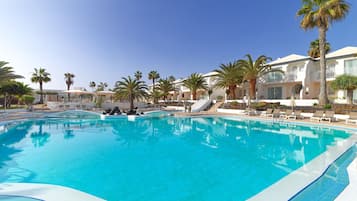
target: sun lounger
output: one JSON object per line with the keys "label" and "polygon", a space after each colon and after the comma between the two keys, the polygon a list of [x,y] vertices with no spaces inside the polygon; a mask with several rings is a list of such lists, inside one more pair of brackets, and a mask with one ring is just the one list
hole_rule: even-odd
{"label": "sun lounger", "polygon": [[326,111],[325,114],[326,115],[322,117],[321,120],[329,121],[330,124],[332,121],[336,121],[336,118],[334,116],[334,111]]}
{"label": "sun lounger", "polygon": [[269,108],[268,108],[265,113],[262,113],[261,116],[264,117],[272,117],[273,115],[273,109]]}
{"label": "sun lounger", "polygon": [[349,117],[350,118],[346,119],[346,122],[344,123],[349,124],[357,124],[357,112],[350,112]]}
{"label": "sun lounger", "polygon": [[324,115],[323,111],[316,111],[310,119],[310,121],[316,121],[320,122],[322,117],[323,117],[323,113]]}
{"label": "sun lounger", "polygon": [[301,114],[301,110],[297,110],[292,114],[287,116],[286,118],[289,119],[294,119],[292,120],[300,119],[304,119],[304,118]]}
{"label": "sun lounger", "polygon": [[274,110],[271,116],[269,117],[276,118],[280,118],[278,117],[282,114],[281,113],[280,109],[274,109]]}
{"label": "sun lounger", "polygon": [[245,114],[249,116],[256,115],[257,113],[255,109],[248,108],[244,111],[244,115]]}
{"label": "sun lounger", "polygon": [[287,119],[287,117],[293,114],[293,110],[286,110],[286,112],[285,113],[280,115],[279,118],[283,119]]}

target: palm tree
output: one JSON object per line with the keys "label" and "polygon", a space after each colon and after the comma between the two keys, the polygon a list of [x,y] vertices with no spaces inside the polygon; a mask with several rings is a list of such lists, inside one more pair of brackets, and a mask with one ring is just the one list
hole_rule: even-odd
{"label": "palm tree", "polygon": [[326,38],[326,33],[331,23],[335,21],[342,20],[347,14],[349,10],[350,6],[346,1],[342,0],[303,0],[303,4],[301,9],[297,13],[298,16],[302,16],[302,19],[300,25],[305,30],[309,29],[318,28],[319,35],[320,65],[321,76],[320,77],[320,85],[319,104],[324,105],[328,103],[327,91],[326,76],[326,60],[325,56]]}
{"label": "palm tree", "polygon": [[93,92],[96,86],[96,83],[93,81],[92,80],[89,84],[89,87],[93,89],[92,90]]}
{"label": "palm tree", "polygon": [[197,90],[200,89],[207,89],[207,84],[203,76],[197,73],[192,73],[187,79],[183,81],[183,85],[188,88],[190,89],[192,95],[192,99],[195,100],[197,99]]}
{"label": "palm tree", "polygon": [[3,94],[4,98],[4,108],[9,108],[15,97],[18,97],[19,103],[22,96],[27,95],[32,93],[32,89],[27,85],[20,82],[12,81],[8,81],[0,86],[0,94]]}
{"label": "palm tree", "polygon": [[4,83],[10,80],[19,78],[23,78],[23,76],[18,75],[14,74],[13,68],[8,66],[7,67],[8,62],[2,61],[0,61],[0,84]]}
{"label": "palm tree", "polygon": [[168,80],[171,82],[173,82],[177,79],[175,77],[171,75],[171,76],[168,77]]}
{"label": "palm tree", "polygon": [[158,89],[161,93],[161,95],[164,99],[166,101],[170,91],[174,91],[175,89],[172,83],[169,79],[161,79],[159,80]]}
{"label": "palm tree", "polygon": [[150,71],[148,75],[148,79],[151,80],[152,80],[153,85],[153,89],[152,89],[154,93],[155,89],[155,80],[159,79],[160,77],[159,73],[156,71]]}
{"label": "palm tree", "polygon": [[[320,57],[320,52],[319,39],[317,39],[313,41],[310,43],[309,52],[308,50],[308,55],[313,58],[317,58]],[[331,47],[330,48],[330,43],[326,42],[325,47],[325,54],[326,54],[330,51]]]}
{"label": "palm tree", "polygon": [[357,90],[357,76],[347,75],[341,75],[337,77],[336,78],[335,80],[331,82],[331,88],[333,88],[335,90],[347,90],[347,98],[348,104],[351,104],[352,102],[353,96],[353,92],[356,88]]}
{"label": "palm tree", "polygon": [[279,69],[272,69],[270,65],[266,64],[268,63],[266,62],[270,60],[270,58],[263,55],[259,56],[254,62],[251,56],[252,55],[246,54],[247,60],[242,59],[237,61],[237,64],[239,68],[241,68],[243,75],[243,79],[249,81],[249,89],[250,93],[249,93],[251,98],[255,98],[256,92],[256,87],[257,79],[269,73],[274,72],[279,72],[283,73],[283,71]]}
{"label": "palm tree", "polygon": [[97,86],[97,91],[104,91],[108,86],[109,85],[105,82],[100,82]]}
{"label": "palm tree", "polygon": [[50,74],[51,73],[46,72],[46,69],[42,68],[36,69],[38,68],[35,68],[31,78],[31,81],[34,83],[39,83],[40,87],[40,103],[43,104],[43,83],[47,83],[47,82],[51,81]]}
{"label": "palm tree", "polygon": [[134,76],[136,80],[140,80],[142,77],[142,72],[138,70],[138,71],[135,72]]}
{"label": "palm tree", "polygon": [[126,77],[128,78],[124,77],[123,76],[122,81],[118,81],[117,80],[114,91],[117,93],[115,95],[117,99],[123,98],[129,100],[130,104],[130,110],[132,111],[134,108],[134,100],[147,97],[147,91],[148,89],[146,85],[143,81],[132,79],[131,76]]}
{"label": "palm tree", "polygon": [[[75,76],[74,74],[70,73],[66,73],[64,74],[65,78],[65,81],[67,86],[67,90],[70,90],[70,86],[73,85],[74,81],[73,79]],[[70,93],[68,93],[68,101],[70,101]]]}
{"label": "palm tree", "polygon": [[238,66],[236,62],[232,63],[231,62],[227,64],[222,64],[220,65],[220,69],[213,71],[217,73],[217,75],[215,75],[216,81],[215,87],[220,88],[228,88],[229,96],[230,99],[236,99],[236,95],[235,90],[236,92],[237,85],[241,84],[243,80],[243,75],[242,71]]}

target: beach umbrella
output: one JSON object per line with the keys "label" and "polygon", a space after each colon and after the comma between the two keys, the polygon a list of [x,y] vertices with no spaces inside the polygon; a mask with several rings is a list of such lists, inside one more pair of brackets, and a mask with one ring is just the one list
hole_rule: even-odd
{"label": "beach umbrella", "polygon": [[116,93],[112,91],[111,91],[97,91],[96,94],[99,95],[112,95]]}
{"label": "beach umbrella", "polygon": [[[92,92],[87,91],[76,89],[69,89],[71,90],[67,90],[63,92],[66,93],[71,94],[78,95],[80,99],[80,104],[82,104],[82,95],[89,94],[87,95],[91,95],[94,93]],[[81,106],[82,108],[82,105]]]}
{"label": "beach umbrella", "polygon": [[93,94],[93,92],[83,91],[85,90],[74,89],[70,89],[72,90],[67,90],[63,92],[66,93],[78,95],[89,94]]}

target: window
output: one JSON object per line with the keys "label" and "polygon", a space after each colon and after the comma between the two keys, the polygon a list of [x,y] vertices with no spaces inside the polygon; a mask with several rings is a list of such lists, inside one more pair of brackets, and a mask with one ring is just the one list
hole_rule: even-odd
{"label": "window", "polygon": [[[283,74],[279,72],[270,72],[272,73],[268,73],[267,76],[267,82],[278,82],[283,80]],[[276,68],[280,70],[282,69],[280,68]]]}
{"label": "window", "polygon": [[272,88],[268,88],[268,99],[282,99],[282,87],[270,87]]}
{"label": "window", "polygon": [[334,78],[335,76],[335,64],[328,64],[327,66],[326,73],[326,77],[329,78]]}
{"label": "window", "polygon": [[345,74],[352,75],[356,75],[357,77],[357,59],[352,59],[354,60],[346,60],[344,63],[345,70]]}

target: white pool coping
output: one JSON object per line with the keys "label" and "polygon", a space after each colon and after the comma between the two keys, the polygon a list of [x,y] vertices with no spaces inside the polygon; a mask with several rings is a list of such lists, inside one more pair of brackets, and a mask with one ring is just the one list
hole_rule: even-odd
{"label": "white pool coping", "polygon": [[350,138],[344,140],[338,141],[336,145],[330,147],[323,153],[314,159],[303,166],[296,170],[262,191],[249,199],[251,201],[261,201],[265,200],[284,201],[291,199],[295,195],[321,176],[329,166],[345,152],[355,144],[355,140],[350,137]]}
{"label": "white pool coping", "polygon": [[338,196],[335,200],[336,201],[348,201],[355,200],[356,198],[357,180],[357,158],[355,158],[351,164],[347,167],[348,176],[349,178],[349,184]]}
{"label": "white pool coping", "polygon": [[13,196],[18,196],[37,199],[41,200],[50,201],[104,201],[104,199],[99,198],[89,194],[73,189],[66,187],[55,185],[46,184],[28,183],[0,183],[0,195]]}

